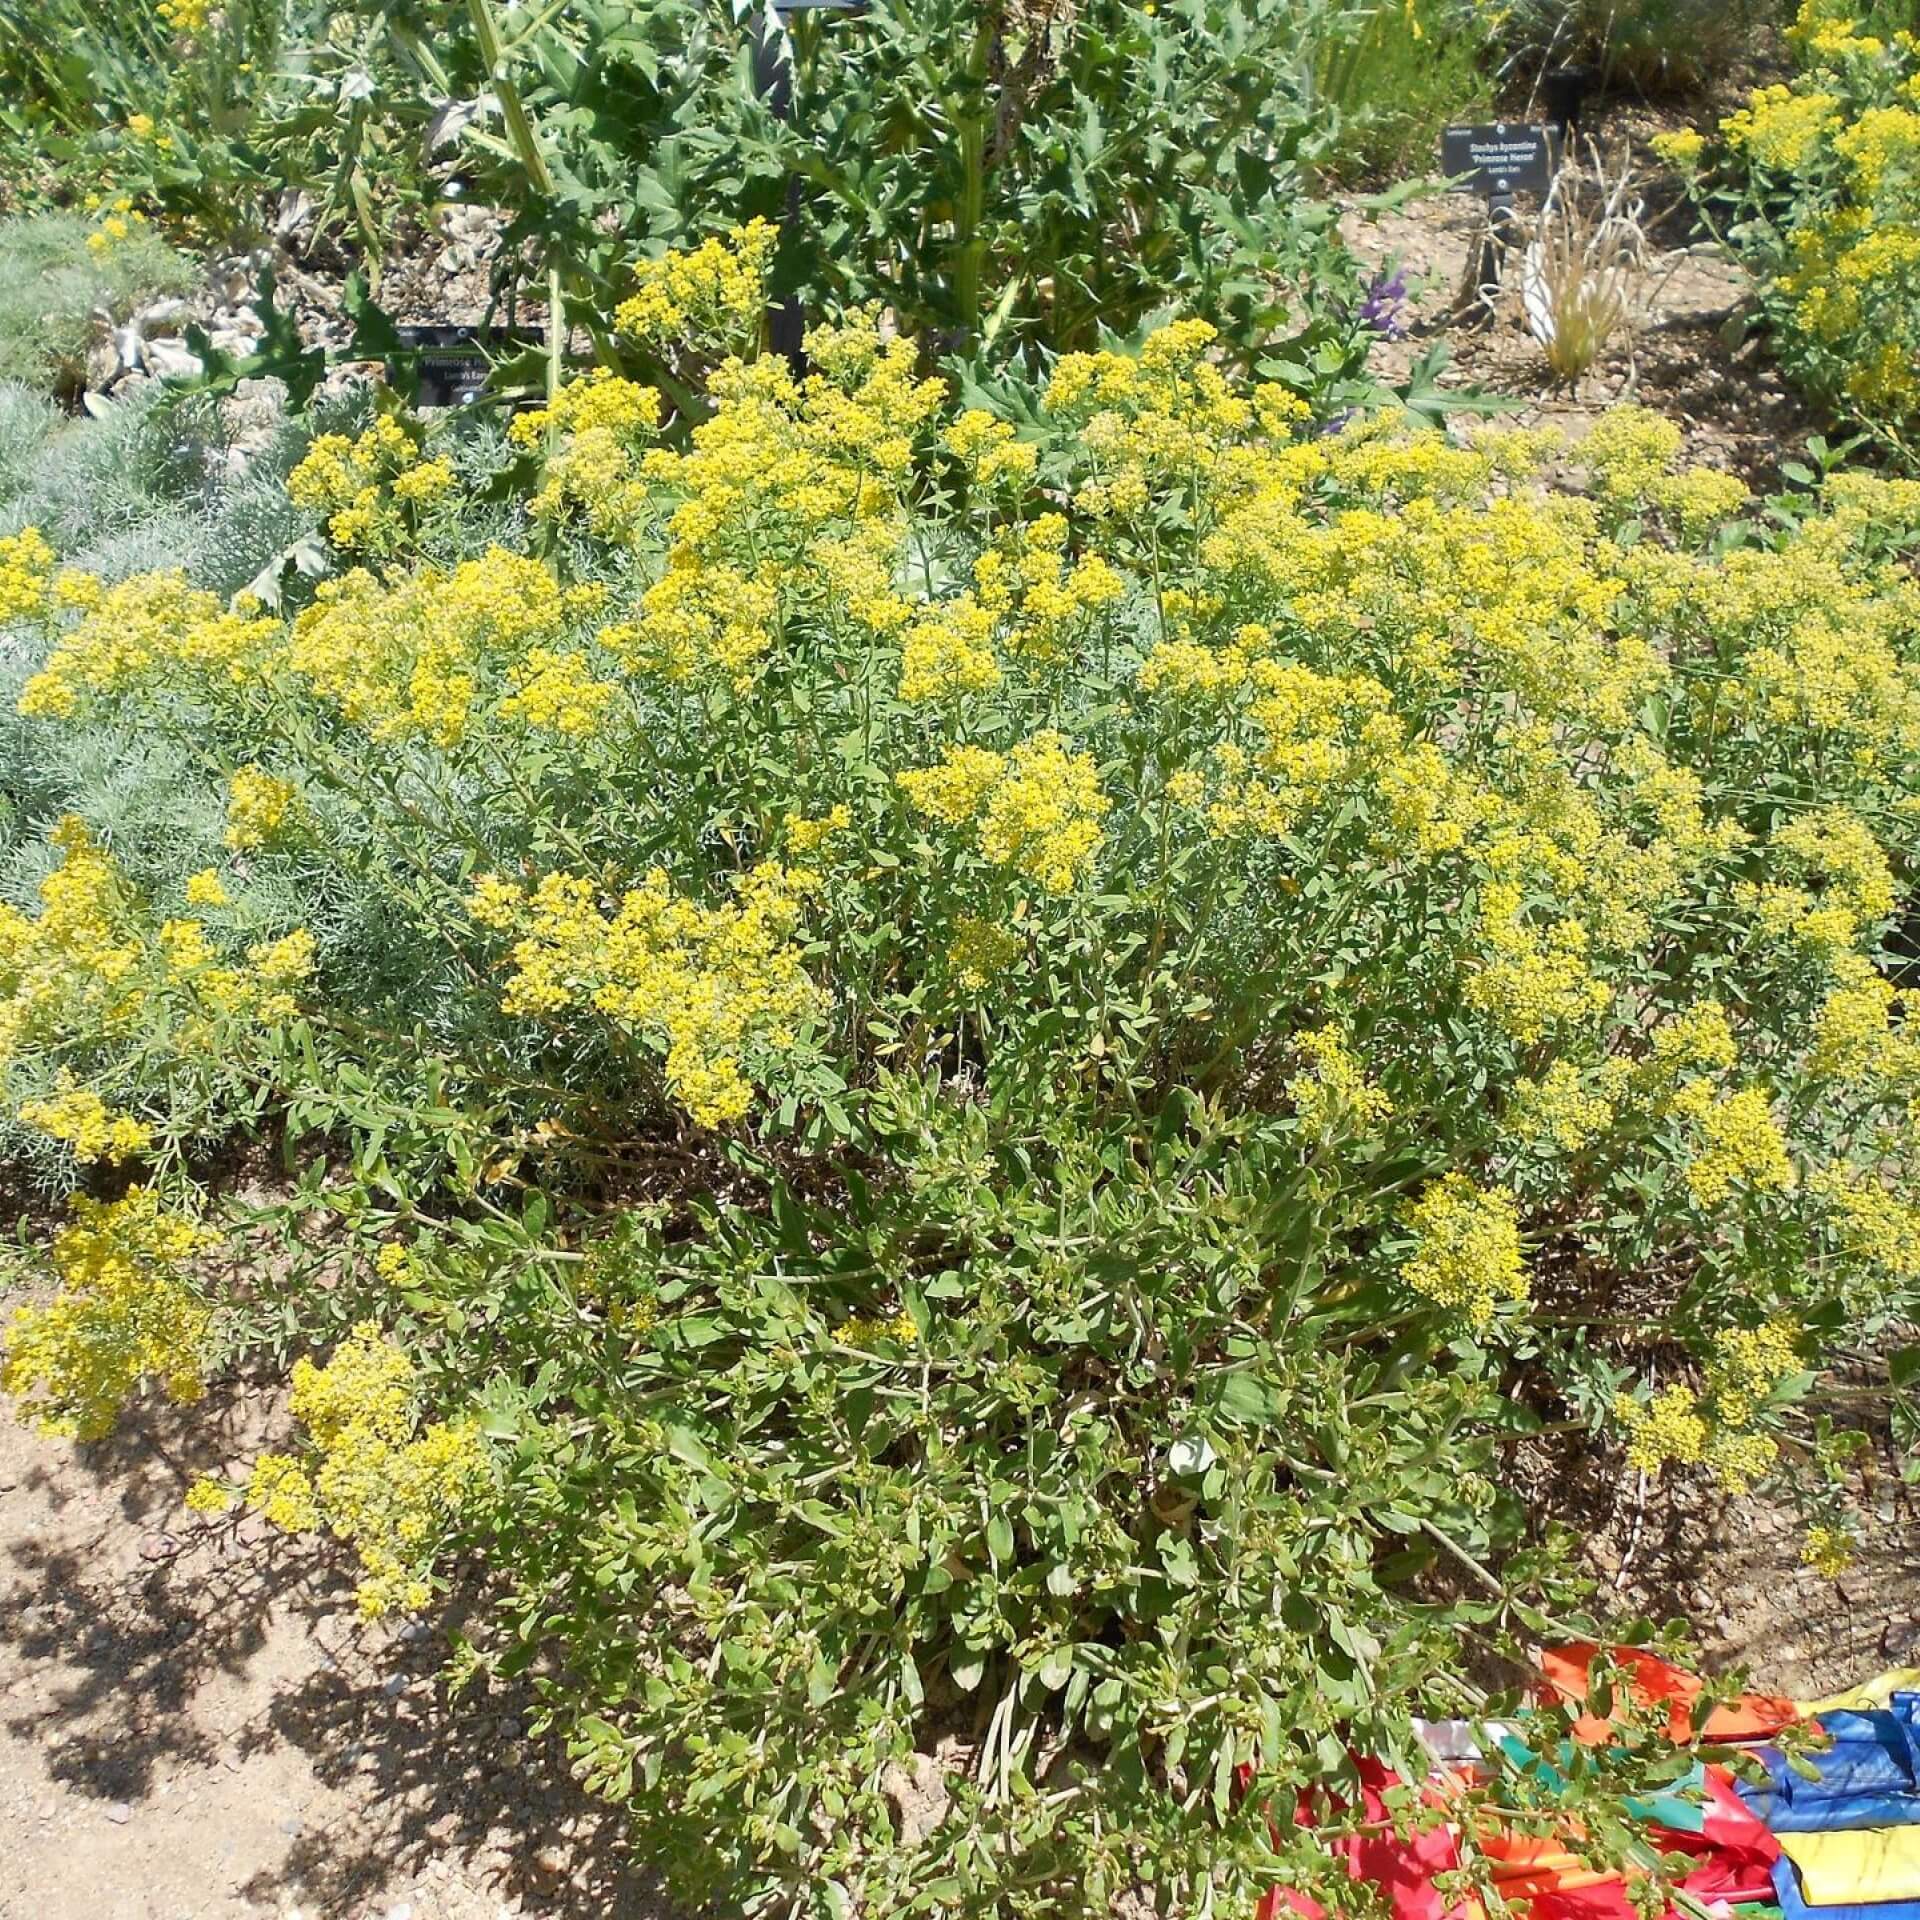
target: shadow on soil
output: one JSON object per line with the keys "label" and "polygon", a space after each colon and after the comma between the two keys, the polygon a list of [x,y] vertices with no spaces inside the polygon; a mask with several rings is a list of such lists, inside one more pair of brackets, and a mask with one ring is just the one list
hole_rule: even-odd
{"label": "shadow on soil", "polygon": [[[224,1405],[148,1409],[107,1442],[74,1450],[29,1448],[0,1480],[0,1500],[38,1506],[51,1524],[13,1540],[0,1567],[0,1653],[50,1678],[4,1719],[8,1732],[42,1752],[51,1776],[85,1797],[137,1809],[166,1780],[200,1765],[242,1775],[250,1758],[278,1745],[298,1752],[348,1817],[284,1821],[285,1857],[235,1890],[274,1909],[290,1902],[332,1920],[361,1915],[405,1880],[447,1874],[533,1916],[592,1912],[619,1920],[669,1920],[670,1909],[625,1855],[621,1818],[570,1779],[561,1743],[526,1736],[531,1694],[499,1685],[483,1698],[450,1703],[439,1673],[448,1621],[394,1632],[357,1623],[348,1575],[307,1544],[265,1538],[256,1519],[204,1528],[181,1512],[180,1491],[198,1473],[257,1447],[262,1423],[258,1401],[236,1394]],[[208,1712],[201,1692],[224,1679],[237,1686],[264,1657],[273,1683],[248,1687],[263,1702],[235,1726]]]}

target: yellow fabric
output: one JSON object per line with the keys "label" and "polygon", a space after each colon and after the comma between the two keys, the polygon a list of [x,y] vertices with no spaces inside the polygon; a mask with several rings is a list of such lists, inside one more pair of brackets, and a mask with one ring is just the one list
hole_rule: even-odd
{"label": "yellow fabric", "polygon": [[1777,1834],[1780,1846],[1799,1871],[1805,1896],[1810,1906],[1920,1900],[1920,1824],[1867,1830]]}
{"label": "yellow fabric", "polygon": [[1867,1711],[1887,1708],[1894,1692],[1920,1690],[1920,1666],[1890,1670],[1842,1692],[1822,1699],[1794,1702],[1804,1716],[1817,1717],[1821,1712],[1843,1710]]}

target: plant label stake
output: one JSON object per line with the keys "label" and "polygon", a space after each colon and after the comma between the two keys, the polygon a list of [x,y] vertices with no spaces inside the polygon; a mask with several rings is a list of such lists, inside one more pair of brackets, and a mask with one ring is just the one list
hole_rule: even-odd
{"label": "plant label stake", "polygon": [[1490,308],[1499,288],[1503,253],[1521,237],[1514,196],[1522,192],[1544,198],[1560,162],[1562,128],[1552,123],[1503,123],[1450,126],[1442,131],[1440,156],[1442,172],[1454,178],[1458,190],[1476,193],[1486,201],[1489,220],[1471,284]]}
{"label": "plant label stake", "polygon": [[[753,78],[755,89],[776,119],[793,124],[793,52],[787,24],[793,15],[811,12],[857,14],[865,12],[867,0],[770,0],[753,47]],[[798,377],[805,372],[804,341],[806,314],[797,296],[791,296],[768,311],[768,345],[787,359]],[[800,179],[796,173],[788,178],[782,224],[789,236],[797,228],[801,209]]]}
{"label": "plant label stake", "polygon": [[[493,368],[493,356],[531,351],[543,345],[545,336],[536,329],[436,324],[394,327],[399,352],[409,357],[418,388],[413,404],[421,409],[467,406],[478,400]],[[390,382],[396,378],[398,356],[388,359],[387,369]]]}

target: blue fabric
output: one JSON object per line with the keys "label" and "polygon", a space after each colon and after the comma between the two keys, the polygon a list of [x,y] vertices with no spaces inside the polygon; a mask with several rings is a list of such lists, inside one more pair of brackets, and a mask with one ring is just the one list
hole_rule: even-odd
{"label": "blue fabric", "polygon": [[1758,1750],[1769,1776],[1765,1787],[1739,1783],[1738,1791],[1749,1808],[1774,1832],[1841,1831],[1920,1823],[1920,1694],[1896,1694],[1890,1709],[1871,1712],[1833,1711],[1820,1716],[1820,1725],[1833,1738],[1830,1748],[1801,1756],[1819,1777],[1807,1780],[1773,1747]]}
{"label": "blue fabric", "polygon": [[1771,1874],[1784,1920],[1920,1920],[1920,1901],[1899,1901],[1852,1904],[1812,1905],[1805,1899],[1794,1864],[1784,1854],[1772,1863]]}

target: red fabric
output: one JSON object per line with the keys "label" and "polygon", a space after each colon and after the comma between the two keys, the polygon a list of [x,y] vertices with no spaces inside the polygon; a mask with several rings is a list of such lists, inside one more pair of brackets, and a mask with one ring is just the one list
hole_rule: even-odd
{"label": "red fabric", "polygon": [[[1471,1898],[1447,1902],[1434,1885],[1434,1875],[1459,1869],[1460,1857],[1452,1828],[1441,1824],[1403,1839],[1395,1830],[1383,1796],[1386,1789],[1400,1784],[1399,1775],[1371,1758],[1356,1759],[1361,1782],[1359,1811],[1368,1824],[1368,1831],[1328,1836],[1334,1857],[1345,1859],[1350,1880],[1370,1882],[1384,1894],[1394,1920],[1485,1920],[1481,1903]],[[1280,1920],[1289,1913],[1303,1920],[1324,1920],[1324,1909],[1309,1897],[1291,1888],[1271,1888],[1256,1908],[1256,1920]],[[1311,1807],[1302,1806],[1302,1822],[1312,1819]]]}
{"label": "red fabric", "polygon": [[1678,1884],[1706,1903],[1717,1899],[1732,1903],[1774,1900],[1771,1867],[1781,1851],[1776,1837],[1738,1797],[1723,1769],[1707,1768],[1706,1783],[1709,1798],[1704,1832],[1697,1834],[1656,1831],[1651,1837],[1664,1851],[1694,1855],[1699,1863]]}
{"label": "red fabric", "polygon": [[[1693,1741],[1692,1711],[1704,1687],[1700,1679],[1643,1650],[1615,1646],[1609,1650],[1615,1663],[1628,1670],[1633,1696],[1642,1707],[1669,1706],[1668,1736],[1680,1745]],[[1794,1703],[1781,1697],[1750,1693],[1712,1710],[1702,1730],[1703,1737],[1721,1742],[1766,1739],[1802,1718]],[[1601,1650],[1593,1644],[1577,1642],[1543,1652],[1540,1658],[1549,1697],[1570,1702],[1586,1701],[1590,1666]],[[1612,1736],[1607,1721],[1585,1714],[1572,1727],[1574,1737],[1589,1745],[1605,1744]]]}

